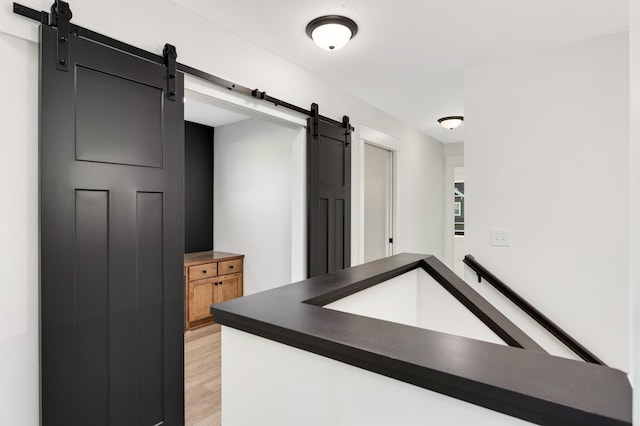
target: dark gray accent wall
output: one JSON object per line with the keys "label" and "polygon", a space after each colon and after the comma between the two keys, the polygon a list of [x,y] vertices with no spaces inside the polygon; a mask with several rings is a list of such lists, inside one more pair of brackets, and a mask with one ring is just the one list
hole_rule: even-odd
{"label": "dark gray accent wall", "polygon": [[196,123],[185,121],[185,252],[188,253],[209,250],[213,249],[213,151],[214,128]]}

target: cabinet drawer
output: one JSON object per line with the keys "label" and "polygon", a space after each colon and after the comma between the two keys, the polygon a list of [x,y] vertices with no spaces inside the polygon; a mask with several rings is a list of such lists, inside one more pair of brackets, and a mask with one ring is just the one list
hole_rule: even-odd
{"label": "cabinet drawer", "polygon": [[212,277],[217,275],[217,263],[208,263],[206,264],[197,265],[189,267],[189,281],[195,280]]}
{"label": "cabinet drawer", "polygon": [[218,274],[221,275],[239,272],[243,271],[242,270],[242,259],[235,259],[237,260],[222,261],[218,263]]}

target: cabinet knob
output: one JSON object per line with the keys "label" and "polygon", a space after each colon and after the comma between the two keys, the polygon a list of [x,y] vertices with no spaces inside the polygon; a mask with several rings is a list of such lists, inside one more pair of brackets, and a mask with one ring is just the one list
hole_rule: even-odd
{"label": "cabinet knob", "polygon": [[205,274],[207,273],[207,270],[203,270],[202,273]]}
{"label": "cabinet knob", "polygon": [[232,269],[235,267],[232,265],[230,265],[229,268]]}

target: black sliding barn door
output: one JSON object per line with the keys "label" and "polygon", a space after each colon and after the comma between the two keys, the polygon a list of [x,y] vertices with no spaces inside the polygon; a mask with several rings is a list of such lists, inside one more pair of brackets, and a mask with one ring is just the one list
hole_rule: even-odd
{"label": "black sliding barn door", "polygon": [[[69,49],[68,62],[57,58],[57,29],[41,25],[40,117],[41,121],[41,321],[42,425],[89,425],[182,425],[184,417],[183,376],[183,137],[183,75],[176,75],[176,101],[167,99],[167,68],[73,35],[65,42]],[[69,70],[58,69],[63,61]]]}
{"label": "black sliding barn door", "polygon": [[345,268],[350,266],[351,204],[351,133],[347,116],[342,126],[325,122],[320,119],[315,103],[312,107],[312,117],[308,119],[307,148],[307,176],[308,218],[308,276],[311,277]]}

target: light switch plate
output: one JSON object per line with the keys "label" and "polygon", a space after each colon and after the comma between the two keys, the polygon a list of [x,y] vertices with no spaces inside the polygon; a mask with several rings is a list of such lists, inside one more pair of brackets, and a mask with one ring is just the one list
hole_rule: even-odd
{"label": "light switch plate", "polygon": [[490,234],[490,242],[491,246],[505,247],[509,247],[511,244],[510,231],[505,229],[491,229]]}

